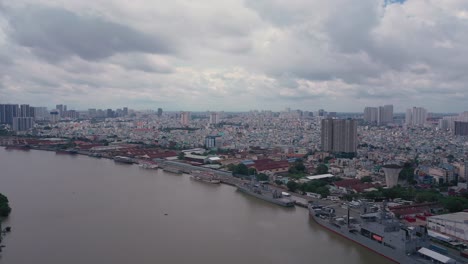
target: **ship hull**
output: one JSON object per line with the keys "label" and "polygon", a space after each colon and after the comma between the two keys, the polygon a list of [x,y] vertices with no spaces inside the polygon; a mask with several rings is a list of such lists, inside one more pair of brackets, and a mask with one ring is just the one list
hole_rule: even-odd
{"label": "ship hull", "polygon": [[259,194],[253,192],[245,188],[243,188],[239,186],[237,186],[237,189],[241,192],[245,193],[260,199],[285,207],[294,207],[294,201],[287,203],[277,199],[272,198]]}
{"label": "ship hull", "polygon": [[192,180],[206,183],[213,184],[219,184],[222,182],[219,180],[215,180],[205,179],[193,176],[191,176],[191,178]]}

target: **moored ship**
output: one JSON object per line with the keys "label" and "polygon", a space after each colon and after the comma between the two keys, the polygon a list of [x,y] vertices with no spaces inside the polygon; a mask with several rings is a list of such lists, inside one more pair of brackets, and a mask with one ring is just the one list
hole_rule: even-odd
{"label": "moored ship", "polygon": [[28,145],[9,145],[5,146],[5,149],[8,150],[19,150],[28,151],[32,148]]}
{"label": "moored ship", "polygon": [[143,163],[139,164],[139,167],[145,169],[158,169],[158,165],[156,164],[146,163]]}
{"label": "moored ship", "polygon": [[56,150],[56,152],[54,153],[59,154],[68,154],[73,155],[78,154],[78,151],[73,149],[69,149],[65,150]]}
{"label": "moored ship", "polygon": [[169,166],[164,166],[166,167],[162,167],[163,171],[172,173],[177,174],[181,174],[183,173],[181,169],[175,167]]}
{"label": "moored ship", "polygon": [[123,156],[116,156],[113,158],[115,162],[127,164],[134,164],[134,160],[132,158]]}
{"label": "moored ship", "polygon": [[204,171],[192,171],[191,174],[191,179],[198,181],[204,182],[212,184],[220,184],[221,182],[219,178],[217,177],[212,173]]}
{"label": "moored ship", "polygon": [[250,182],[251,183],[245,183],[237,185],[237,189],[242,192],[253,196],[260,199],[282,206],[287,207],[292,207],[295,205],[295,201],[292,199],[288,193],[282,192],[271,188],[266,184]]}
{"label": "moored ship", "polygon": [[[427,230],[425,226],[406,226],[396,219],[388,212],[382,209],[378,212],[374,212],[361,214],[357,217],[351,216],[349,209],[341,215],[337,215],[335,208],[316,204],[309,204],[309,215],[316,223],[330,231],[335,233],[360,245],[397,263],[411,264],[434,263],[459,263],[451,258],[429,249],[430,242]],[[385,204],[381,207],[385,208]]]}

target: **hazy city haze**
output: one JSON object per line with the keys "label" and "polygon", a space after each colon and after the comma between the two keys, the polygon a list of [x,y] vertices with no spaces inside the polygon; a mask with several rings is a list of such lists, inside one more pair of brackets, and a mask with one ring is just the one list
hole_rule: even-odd
{"label": "hazy city haze", "polygon": [[0,103],[26,103],[45,106],[64,103],[79,109],[100,106],[104,107],[161,108],[169,110],[216,110],[283,109],[288,106],[308,110],[323,108],[335,111],[363,111],[363,107],[393,104],[397,113],[415,105],[424,106],[434,112],[461,112],[465,110],[467,97],[468,41],[468,0],[419,0],[397,1],[372,0],[350,1],[341,0],[319,1],[296,0],[284,1],[257,0],[195,1],[151,1],[97,0],[93,1],[37,0],[0,1]]}

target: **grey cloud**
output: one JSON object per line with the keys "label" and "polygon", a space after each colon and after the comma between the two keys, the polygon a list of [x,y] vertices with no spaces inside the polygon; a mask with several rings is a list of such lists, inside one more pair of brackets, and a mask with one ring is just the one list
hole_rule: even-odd
{"label": "grey cloud", "polygon": [[164,61],[166,60],[155,58],[157,59],[152,60],[151,56],[142,54],[129,53],[131,54],[122,54],[114,56],[107,61],[118,65],[128,70],[136,70],[148,73],[157,73],[166,74],[173,73],[174,69],[169,64]]}
{"label": "grey cloud", "polygon": [[137,51],[149,53],[167,53],[174,52],[170,43],[159,36],[146,35],[142,32],[125,25],[106,20],[101,17],[96,17],[80,15],[64,9],[30,6],[25,8],[12,10],[8,18],[10,23],[10,37],[23,46],[29,47],[37,55],[50,61],[57,61],[75,55],[87,60],[99,60],[111,56],[116,53]]}

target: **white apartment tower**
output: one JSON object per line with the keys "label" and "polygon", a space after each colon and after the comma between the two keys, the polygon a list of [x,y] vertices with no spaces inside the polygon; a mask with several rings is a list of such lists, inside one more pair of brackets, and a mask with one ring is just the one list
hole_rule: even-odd
{"label": "white apartment tower", "polygon": [[371,123],[375,123],[378,125],[385,125],[391,123],[393,123],[393,105],[383,105],[385,106],[373,107],[365,107],[364,112],[364,120],[367,122]]}
{"label": "white apartment tower", "polygon": [[411,109],[407,109],[405,119],[405,124],[409,126],[424,126],[426,122],[427,118],[427,111],[425,108],[419,107],[414,107]]}

